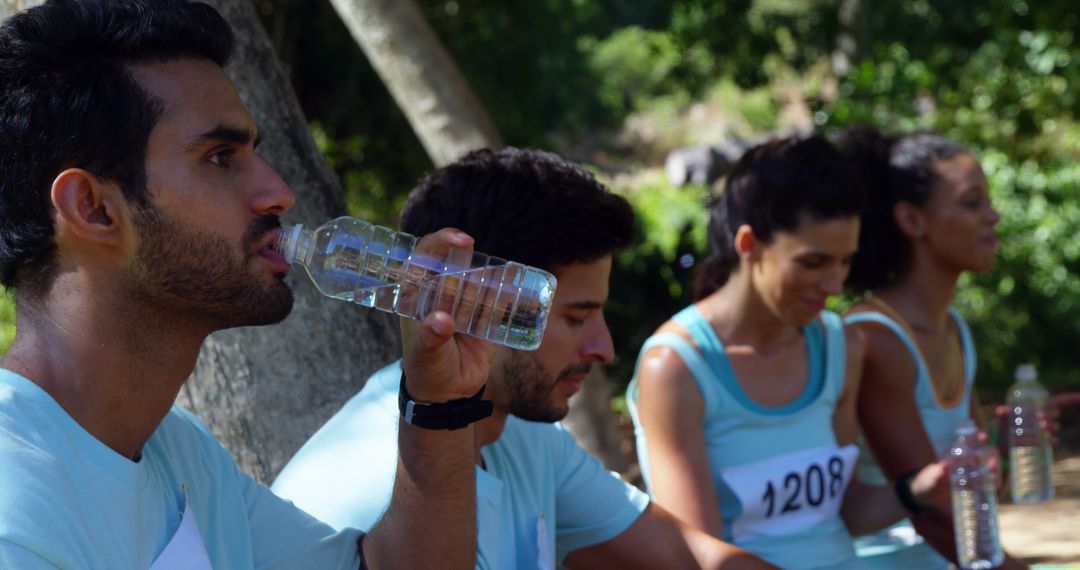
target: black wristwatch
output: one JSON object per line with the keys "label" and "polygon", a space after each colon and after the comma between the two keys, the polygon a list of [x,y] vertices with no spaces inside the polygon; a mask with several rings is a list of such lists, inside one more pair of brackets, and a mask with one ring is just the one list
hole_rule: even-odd
{"label": "black wristwatch", "polygon": [[423,403],[414,401],[407,391],[405,371],[402,370],[399,392],[399,409],[402,421],[421,428],[432,430],[454,430],[463,428],[474,422],[489,417],[493,411],[492,401],[481,399],[484,391],[484,386],[473,396],[441,403]]}
{"label": "black wristwatch", "polygon": [[894,483],[894,490],[900,504],[913,516],[920,516],[929,512],[932,510],[917,503],[911,488],[911,480],[919,473],[920,469],[913,469],[902,474]]}

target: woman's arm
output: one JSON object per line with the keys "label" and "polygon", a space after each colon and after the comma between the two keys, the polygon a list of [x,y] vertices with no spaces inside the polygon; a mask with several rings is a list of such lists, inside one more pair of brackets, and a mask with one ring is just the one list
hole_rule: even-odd
{"label": "woman's arm", "polygon": [[638,414],[647,439],[650,480],[655,502],[688,524],[718,538],[723,538],[723,524],[707,455],[703,432],[704,400],[692,374],[674,350],[666,347],[656,347],[644,353],[638,374]]}
{"label": "woman's arm", "polygon": [[621,570],[684,568],[700,568],[704,570],[777,570],[774,566],[746,551],[726,543],[679,520],[657,505],[651,504],[628,529],[611,540],[571,552],[566,558],[565,565],[574,570],[617,568]]}
{"label": "woman's arm", "polygon": [[[906,517],[908,513],[898,500],[892,486],[867,485],[854,478],[846,491],[840,514],[852,535],[866,534],[882,529]],[[858,429],[856,410],[863,371],[866,341],[862,331],[855,327],[848,327],[845,331],[847,351],[846,356],[845,385],[834,414],[833,422],[838,444],[842,446],[855,442]],[[944,500],[948,499],[947,483],[944,479],[942,470],[938,469],[921,474],[915,487],[920,490],[919,497],[925,499],[923,491],[927,485],[939,487],[938,491],[944,491]]]}
{"label": "woman's arm", "polygon": [[[878,464],[887,480],[892,481],[909,472],[937,462],[938,458],[922,423],[915,398],[916,367],[906,346],[888,329],[873,323],[854,325],[862,329],[866,339],[861,387],[857,400],[857,413],[860,426]],[[939,510],[912,517],[912,522],[918,532],[944,557],[955,562],[956,558],[951,513],[947,510]]]}
{"label": "woman's arm", "polygon": [[[885,527],[903,518],[906,514],[896,500],[892,497],[890,488],[872,486],[863,484],[853,477],[852,481],[845,494],[840,514],[852,535],[865,534]],[[845,330],[846,352],[846,361],[844,387],[833,416],[833,426],[838,446],[844,446],[855,442],[858,429],[856,413],[856,406],[862,374],[865,349],[865,339],[861,330],[849,326]]]}

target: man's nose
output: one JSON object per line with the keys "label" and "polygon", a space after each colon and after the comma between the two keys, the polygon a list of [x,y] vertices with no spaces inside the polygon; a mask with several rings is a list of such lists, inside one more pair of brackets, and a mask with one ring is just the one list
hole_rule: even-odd
{"label": "man's nose", "polygon": [[596,361],[606,364],[611,363],[614,359],[614,350],[613,341],[605,320],[601,317],[598,324],[596,325],[597,329],[593,333],[586,341],[582,348],[582,356],[591,361]]}
{"label": "man's nose", "polygon": [[291,189],[274,169],[261,158],[259,158],[251,195],[251,201],[252,209],[258,214],[280,214],[290,209],[295,204],[295,195]]}

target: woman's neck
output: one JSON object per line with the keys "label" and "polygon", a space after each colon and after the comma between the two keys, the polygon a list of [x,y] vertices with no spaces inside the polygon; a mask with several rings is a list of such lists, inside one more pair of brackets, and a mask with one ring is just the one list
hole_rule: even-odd
{"label": "woman's neck", "polygon": [[874,295],[886,302],[915,330],[924,332],[939,331],[947,327],[948,311],[953,302],[960,272],[947,270],[929,260],[927,256],[916,255],[915,260],[905,275],[896,282],[879,290],[874,291]]}
{"label": "woman's neck", "polygon": [[750,345],[763,352],[768,352],[770,348],[784,345],[800,333],[799,328],[786,323],[776,316],[754,288],[748,278],[743,277],[742,272],[735,272],[721,288],[696,304],[702,313],[714,328],[726,345]]}

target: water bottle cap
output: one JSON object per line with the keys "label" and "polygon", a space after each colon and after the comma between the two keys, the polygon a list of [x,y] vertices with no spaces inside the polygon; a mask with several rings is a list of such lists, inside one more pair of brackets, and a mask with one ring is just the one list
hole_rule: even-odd
{"label": "water bottle cap", "polygon": [[1015,379],[1019,381],[1033,381],[1037,379],[1037,374],[1035,366],[1032,364],[1022,364],[1017,367],[1015,373]]}
{"label": "water bottle cap", "polygon": [[966,436],[977,434],[978,429],[973,419],[964,419],[957,425],[956,430],[957,435]]}

